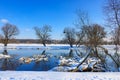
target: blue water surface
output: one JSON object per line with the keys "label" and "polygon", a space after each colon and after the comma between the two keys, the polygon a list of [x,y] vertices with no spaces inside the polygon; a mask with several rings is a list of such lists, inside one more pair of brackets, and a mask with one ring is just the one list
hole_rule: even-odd
{"label": "blue water surface", "polygon": [[[68,46],[51,46],[44,48],[46,47],[38,46],[18,46],[14,49],[8,49],[7,51],[8,55],[10,55],[13,57],[10,59],[0,59],[0,70],[4,71],[7,70],[23,71],[47,71],[57,66],[58,66],[58,59],[59,61],[58,57],[62,55],[67,55],[69,53],[70,49],[70,47]],[[45,49],[45,54],[53,55],[53,57],[49,58],[48,61],[44,61],[36,62],[33,61],[29,63],[22,63],[24,64],[19,63],[19,59],[22,57],[32,57],[34,55],[40,55]],[[2,49],[1,48],[0,53],[2,53],[5,51]]]}

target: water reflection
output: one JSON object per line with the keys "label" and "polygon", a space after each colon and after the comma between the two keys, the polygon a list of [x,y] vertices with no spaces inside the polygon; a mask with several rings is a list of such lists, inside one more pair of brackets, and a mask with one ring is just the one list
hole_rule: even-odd
{"label": "water reflection", "polygon": [[[38,57],[40,55],[44,56],[43,55],[49,58],[47,59],[49,60],[42,59],[44,60],[39,61],[35,61],[35,58],[37,58],[37,55],[34,59],[33,58],[33,56],[27,57],[26,58],[26,59],[30,58],[29,59],[33,59],[32,61],[28,63],[21,63],[19,59],[21,58],[18,58],[18,54],[17,56],[10,55],[11,57],[10,58],[6,57],[7,58],[3,57],[5,58],[0,58],[0,70],[4,71],[7,70],[23,71],[47,71],[53,68],[54,67],[58,66],[58,59],[55,57],[54,56],[50,57],[48,53],[47,54],[46,50],[43,50],[39,55],[38,53]],[[7,50],[5,50],[1,53],[6,56],[8,55],[9,57],[9,54]]]}
{"label": "water reflection", "polygon": [[33,66],[33,70],[38,71],[46,71],[52,69],[52,68],[57,66],[58,64],[55,58],[51,58],[51,59],[48,60],[50,61],[45,61],[35,62],[35,65]]}
{"label": "water reflection", "polygon": [[4,57],[1,57],[0,62],[0,70],[16,70],[16,69],[19,65],[18,60],[17,60],[13,57],[9,58],[11,57],[7,57],[8,55],[8,54],[7,50],[4,50],[2,54],[3,54]]}
{"label": "water reflection", "polygon": [[[73,57],[75,52],[74,49],[71,49],[67,46],[63,46],[65,47],[51,47],[46,49],[42,49],[44,48],[38,50],[34,49],[27,49],[25,48],[24,50],[24,48],[20,50],[4,50],[2,53],[2,54],[7,55],[11,55],[11,58],[4,58],[0,59],[0,70],[9,70],[24,71],[47,71],[57,66],[58,66],[59,58],[60,58],[59,56]],[[42,60],[38,59],[39,60],[35,60],[35,58],[39,58],[40,54],[41,55],[46,57]],[[20,58],[22,58],[23,56],[23,62],[20,62]],[[32,56],[37,55],[34,57]],[[50,57],[51,56],[53,57]]]}
{"label": "water reflection", "polygon": [[[53,56],[54,57],[50,57],[46,52],[46,50],[43,50],[41,54],[37,55],[36,55],[33,57],[32,57],[34,60],[28,64],[29,63],[24,63],[17,68],[18,71],[25,71],[23,70],[28,71],[47,71],[53,68],[54,67],[58,66],[58,59],[57,58]],[[48,60],[46,60],[44,59],[48,58]]]}
{"label": "water reflection", "polygon": [[73,57],[74,53],[73,54],[73,49],[70,49],[69,53],[69,57]]}
{"label": "water reflection", "polygon": [[6,49],[3,51],[4,56],[5,55],[8,55],[8,53]]}
{"label": "water reflection", "polygon": [[43,50],[42,55],[45,55],[46,51],[47,50]]}

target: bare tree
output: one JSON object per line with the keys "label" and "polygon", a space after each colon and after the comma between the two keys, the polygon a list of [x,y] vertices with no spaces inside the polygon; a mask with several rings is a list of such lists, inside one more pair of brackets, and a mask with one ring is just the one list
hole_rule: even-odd
{"label": "bare tree", "polygon": [[81,42],[82,44],[84,40],[83,39],[84,35],[85,37],[85,32],[83,31],[84,27],[90,25],[90,20],[87,12],[85,11],[83,11],[79,9],[79,10],[76,11],[77,17],[77,21],[75,22],[75,26],[77,29],[76,35],[77,37],[76,46],[80,46],[81,44]]}
{"label": "bare tree", "polygon": [[118,68],[120,65],[120,55],[118,53],[118,48],[119,50],[118,46],[120,42],[120,0],[107,0],[105,4],[104,9],[103,8],[105,15],[106,13],[106,19],[108,20],[105,20],[109,23],[107,23],[111,28],[112,26],[113,30],[112,39],[114,43],[116,46],[115,50],[117,51],[115,53],[114,56],[112,54],[111,57],[116,64]]}
{"label": "bare tree", "polygon": [[105,38],[106,34],[105,30],[104,32],[104,27],[101,26],[97,24],[94,24],[90,26],[85,26],[84,29],[86,40],[87,45],[86,43],[86,45],[93,48],[94,52],[95,54],[96,52],[96,56],[100,58],[98,55],[98,52],[97,47],[103,42],[103,38]]}
{"label": "bare tree", "polygon": [[79,31],[81,32],[76,32],[77,39],[76,40],[76,46],[79,47],[80,47],[81,43],[82,45],[84,41],[83,39],[84,35],[85,35],[83,31]]}
{"label": "bare tree", "polygon": [[75,22],[75,26],[78,28],[80,28],[85,25],[89,25],[90,24],[90,20],[89,17],[88,12],[80,10],[79,8],[76,12],[77,17],[77,21]]}
{"label": "bare tree", "polygon": [[1,42],[5,45],[3,46],[7,46],[7,45],[12,38],[15,38],[13,37],[19,34],[19,30],[18,30],[17,26],[10,24],[6,23],[8,24],[6,24],[1,28],[2,32],[2,34],[0,34],[0,36]]}
{"label": "bare tree", "polygon": [[120,29],[120,0],[107,0],[107,2],[106,2],[104,7],[103,8],[104,13],[106,14],[106,19],[108,20],[105,20],[109,23],[106,23],[110,25],[109,26],[115,27],[119,27]]}
{"label": "bare tree", "polygon": [[103,6],[104,10],[103,8],[105,15],[106,13],[106,20],[108,25],[112,28],[113,28],[113,32],[112,39],[114,43],[116,46],[116,48],[120,40],[119,36],[120,37],[119,33],[120,35],[119,31],[120,33],[120,0],[107,0],[104,7]]}
{"label": "bare tree", "polygon": [[94,24],[90,26],[86,26],[84,29],[86,33],[87,41],[88,45],[96,47],[102,43],[104,36],[105,38],[106,32],[104,31],[104,27],[101,26],[97,24]]}
{"label": "bare tree", "polygon": [[75,29],[70,27],[66,27],[66,29],[65,27],[63,32],[65,36],[65,39],[70,46],[71,47],[73,47],[73,45],[75,42],[76,38],[76,34]]}
{"label": "bare tree", "polygon": [[113,37],[112,38],[113,42],[115,46],[115,51],[114,55],[109,54],[113,61],[116,63],[118,69],[120,65],[120,54],[118,53],[119,49],[119,46],[117,45],[120,45],[120,35],[119,37],[120,33],[120,28],[118,27],[119,28],[115,28],[112,34]]}
{"label": "bare tree", "polygon": [[[85,25],[82,29],[82,31],[85,33],[84,36],[85,39],[83,40],[87,43],[84,45],[86,45],[88,49],[86,50],[89,50],[87,54],[86,52],[86,56],[84,58],[78,65],[74,70],[73,68],[73,71],[77,71],[79,67],[80,65],[81,67],[81,63],[82,64],[86,61],[89,56],[94,57],[96,57],[100,59],[101,61],[101,62],[105,63],[102,61],[105,61],[100,55],[98,52],[98,47],[102,49],[104,48],[100,46],[101,42],[102,43],[104,36],[105,38],[106,33],[107,32],[105,32],[103,27],[97,24],[92,24],[94,25],[87,25],[89,26]],[[104,47],[105,54],[106,53],[108,53],[106,49]],[[90,55],[94,54],[93,55],[93,56]]]}
{"label": "bare tree", "polygon": [[44,26],[40,28],[38,27],[34,27],[34,29],[36,33],[36,34],[44,46],[46,46],[46,42],[51,39],[50,38],[51,26],[49,25],[44,25]]}
{"label": "bare tree", "polygon": [[112,40],[116,46],[115,51],[116,49],[116,54],[118,50],[118,45],[120,45],[120,35],[119,37],[120,33],[120,28],[115,28],[115,29],[112,33],[112,37],[113,35]]}

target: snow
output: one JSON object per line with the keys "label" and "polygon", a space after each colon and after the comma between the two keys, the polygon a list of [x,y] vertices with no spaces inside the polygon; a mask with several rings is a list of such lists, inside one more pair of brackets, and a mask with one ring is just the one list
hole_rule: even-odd
{"label": "snow", "polygon": [[81,71],[82,71],[88,68],[88,64],[84,63],[79,67],[80,72]]}
{"label": "snow", "polygon": [[[9,43],[7,47],[13,47],[14,48],[18,46],[43,46],[43,44],[38,44],[36,43],[37,44],[33,43],[29,44],[31,43]],[[69,46],[69,44],[46,44],[46,46]],[[115,47],[115,45],[101,45],[104,47],[108,49],[109,49],[113,50]],[[1,47],[5,46],[1,43],[0,42],[0,47]],[[81,45],[82,48],[84,45]],[[71,49],[73,49],[72,47]],[[75,45],[74,44],[74,46],[75,46]],[[119,45],[119,47],[120,47],[120,46]]]}
{"label": "snow", "polygon": [[11,56],[9,55],[0,54],[0,59],[5,58],[11,58]]}
{"label": "snow", "polygon": [[55,67],[52,69],[48,71],[50,71],[63,72],[67,72],[76,68],[77,67],[73,67],[63,66],[57,66],[59,67]]}
{"label": "snow", "polygon": [[76,67],[79,63],[75,60],[70,58],[66,59],[64,56],[63,59],[60,55],[59,65],[63,66]]}
{"label": "snow", "polygon": [[[11,43],[13,44],[8,44],[8,48],[10,45],[11,47],[20,46],[43,46],[43,44],[34,44],[32,43],[33,44],[28,43],[30,44],[25,43],[21,44],[22,43],[18,44],[20,43],[16,44],[18,43]],[[46,46],[70,46],[67,44],[46,44]],[[0,43],[0,46],[4,46],[4,45]]]}
{"label": "snow", "polygon": [[0,74],[0,80],[119,80],[120,78],[120,73],[117,72],[113,73],[112,72],[108,73],[107,72],[103,73],[102,72],[96,73],[87,72],[83,73],[85,72],[77,73],[63,72],[34,72],[28,71],[30,72],[22,71],[23,72],[19,71],[1,71]]}
{"label": "snow", "polygon": [[[36,49],[34,48],[39,49],[48,49],[46,50],[52,49],[53,46],[55,49],[59,49],[60,48],[57,48],[61,46],[65,48],[66,46],[70,47],[69,46],[68,44],[46,44],[46,47],[43,46],[43,44],[29,44],[25,43],[21,44],[22,43],[18,44],[20,43],[16,44],[18,43],[14,43],[12,44],[8,44],[6,48],[7,49],[14,49],[12,50],[17,49],[22,49],[20,48],[29,49],[34,49],[32,48]],[[4,45],[0,43],[0,49],[3,49],[4,47]],[[75,45],[74,44],[74,46],[75,46]],[[52,46],[52,47],[51,48],[51,46]]]}

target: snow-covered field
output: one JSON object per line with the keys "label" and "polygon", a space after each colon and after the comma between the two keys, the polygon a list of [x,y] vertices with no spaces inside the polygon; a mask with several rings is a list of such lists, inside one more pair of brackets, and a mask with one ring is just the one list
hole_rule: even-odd
{"label": "snow-covered field", "polygon": [[96,73],[90,72],[73,73],[67,72],[28,72],[22,71],[24,72],[14,71],[4,71],[6,72],[2,71],[4,72],[0,72],[0,80],[120,80],[120,73],[116,72],[115,73],[111,72],[108,73],[106,72],[101,73],[103,72]]}

